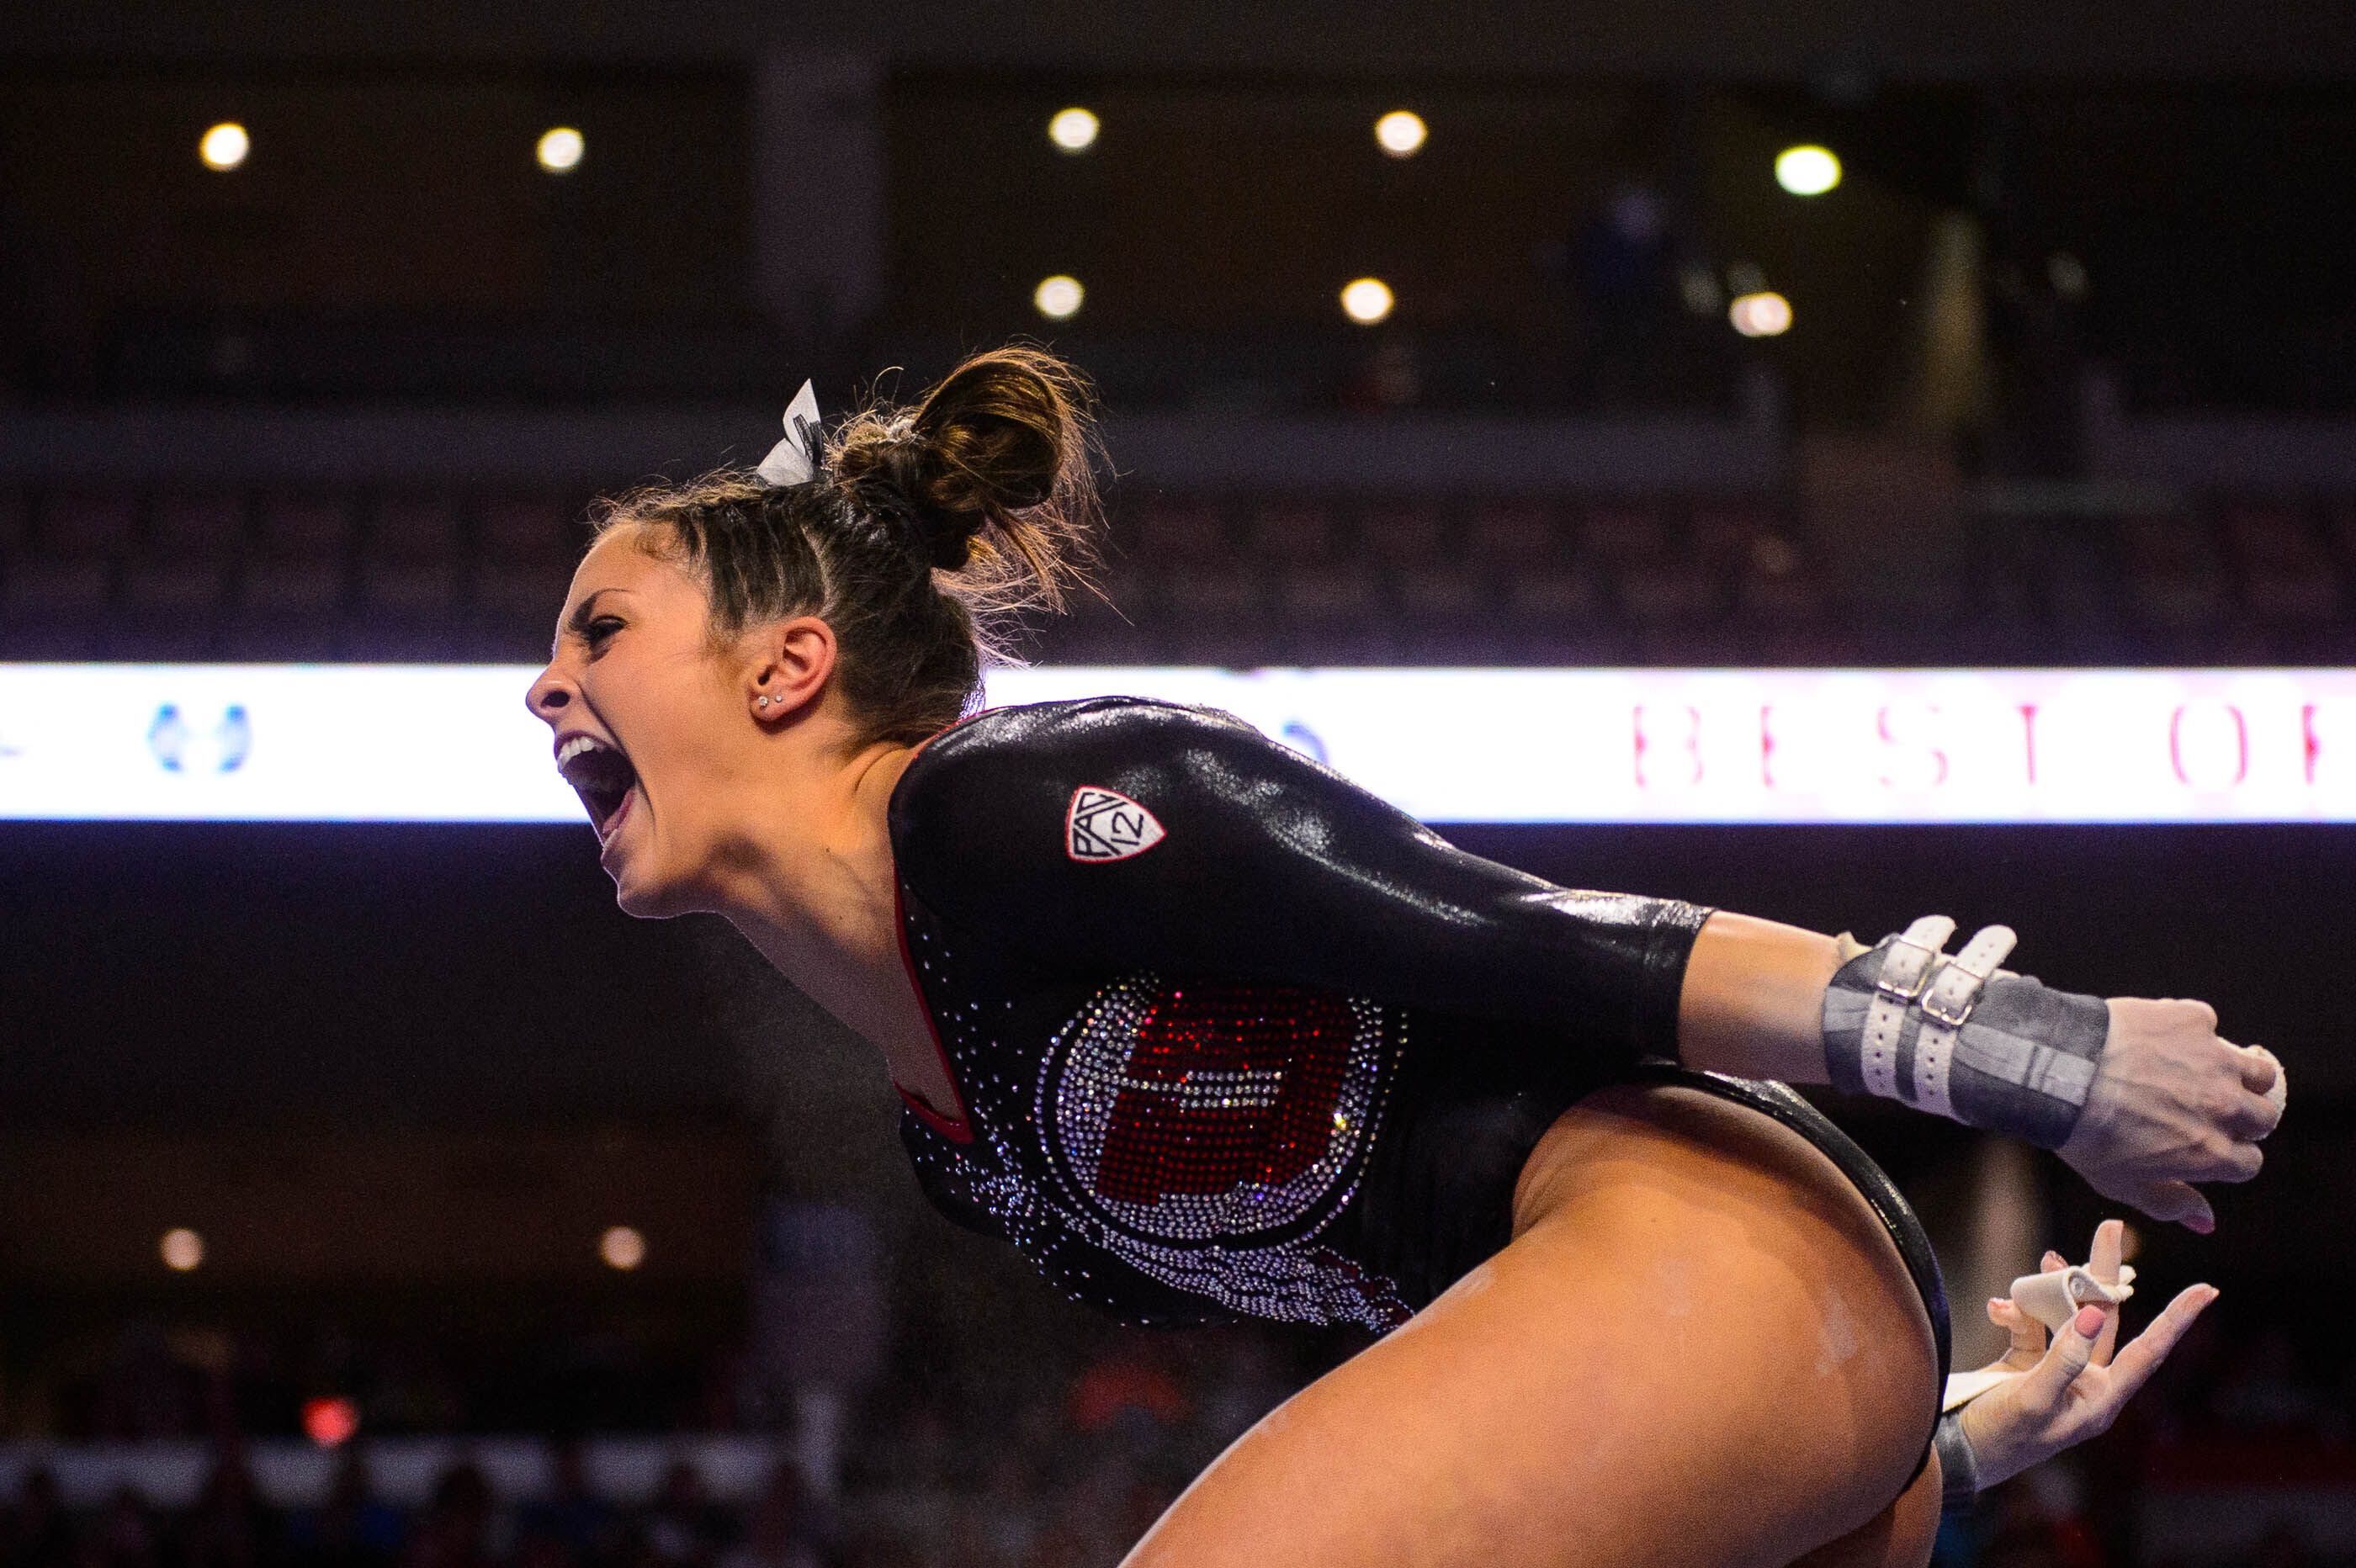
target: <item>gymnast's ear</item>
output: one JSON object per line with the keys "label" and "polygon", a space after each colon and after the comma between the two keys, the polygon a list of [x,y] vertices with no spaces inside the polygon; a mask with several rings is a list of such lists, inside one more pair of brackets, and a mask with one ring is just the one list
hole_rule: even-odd
{"label": "gymnast's ear", "polygon": [[834,673],[840,650],[832,628],[819,616],[806,614],[768,622],[745,633],[744,700],[755,718],[771,723],[811,708]]}

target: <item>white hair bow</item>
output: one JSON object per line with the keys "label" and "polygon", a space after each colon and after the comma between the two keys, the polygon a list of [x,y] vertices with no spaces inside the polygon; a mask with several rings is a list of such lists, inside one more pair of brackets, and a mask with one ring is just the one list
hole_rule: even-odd
{"label": "white hair bow", "polygon": [[774,446],[755,470],[759,477],[769,486],[779,487],[806,484],[815,477],[815,466],[820,447],[819,411],[812,384],[806,380],[789,403],[782,418],[787,435]]}

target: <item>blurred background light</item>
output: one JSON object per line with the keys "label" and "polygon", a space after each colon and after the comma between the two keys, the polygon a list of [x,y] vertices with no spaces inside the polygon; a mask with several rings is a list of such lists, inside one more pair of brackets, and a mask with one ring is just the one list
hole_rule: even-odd
{"label": "blurred background light", "polygon": [[249,133],[241,124],[234,122],[225,122],[211,126],[199,140],[199,155],[207,166],[217,171],[225,172],[240,167],[249,155],[251,143]]}
{"label": "blurred background light", "polygon": [[2089,291],[2089,277],[2083,262],[2072,252],[2063,251],[2055,252],[2048,258],[2047,270],[2049,282],[2056,293],[2063,298],[2074,301],[2083,300]]}
{"label": "blurred background light", "polygon": [[1056,147],[1068,154],[1076,154],[1089,149],[1098,138],[1101,124],[1098,116],[1086,107],[1073,106],[1058,111],[1049,121],[1048,136]]}
{"label": "blurred background light", "polygon": [[1085,289],[1076,279],[1066,274],[1055,274],[1042,281],[1034,290],[1033,302],[1041,315],[1052,320],[1068,319],[1080,309],[1085,298]]}
{"label": "blurred background light", "polygon": [[605,1265],[619,1271],[635,1270],[644,1262],[647,1247],[642,1233],[634,1227],[615,1225],[605,1232],[600,1239],[599,1254]]}
{"label": "blurred background light", "polygon": [[1772,291],[1761,291],[1738,296],[1729,304],[1729,318],[1737,332],[1747,337],[1775,336],[1787,332],[1793,324],[1793,310],[1785,297]]}
{"label": "blurred background light", "polygon": [[1774,167],[1776,180],[1783,189],[1794,196],[1812,197],[1827,193],[1839,184],[1843,174],[1839,159],[1832,151],[1820,145],[1804,144],[1786,148],[1776,157]]}
{"label": "blurred background light", "polygon": [[1376,123],[1374,129],[1376,141],[1386,154],[1395,158],[1406,158],[1419,151],[1428,138],[1428,127],[1420,116],[1409,111],[1398,110],[1383,114]]}
{"label": "blurred background light", "polygon": [[1697,315],[1713,315],[1724,304],[1725,293],[1713,271],[1706,265],[1690,263],[1679,270],[1678,287],[1680,298],[1687,310]]}
{"label": "blurred background light", "polygon": [[1395,298],[1389,286],[1376,277],[1361,277],[1347,283],[1339,293],[1342,306],[1352,320],[1362,325],[1376,324],[1387,318],[1394,309]]}
{"label": "blurred background light", "polygon": [[538,139],[536,156],[541,167],[552,174],[567,173],[579,165],[585,153],[585,141],[582,132],[573,127],[559,126],[548,130]]}
{"label": "blurred background light", "polygon": [[175,1228],[164,1233],[159,1242],[159,1253],[166,1265],[176,1272],[191,1272],[202,1264],[205,1253],[202,1238],[191,1229]]}
{"label": "blurred background light", "polygon": [[359,1425],[359,1413],[354,1402],[345,1396],[310,1398],[303,1404],[301,1419],[305,1434],[315,1445],[323,1448],[337,1448],[357,1435]]}

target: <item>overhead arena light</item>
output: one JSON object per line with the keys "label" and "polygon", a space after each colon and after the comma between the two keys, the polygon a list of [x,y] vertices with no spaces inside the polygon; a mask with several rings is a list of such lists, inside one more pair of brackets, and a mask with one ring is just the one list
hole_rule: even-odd
{"label": "overhead arena light", "polygon": [[1428,127],[1420,116],[1409,111],[1398,110],[1382,115],[1375,123],[1374,133],[1378,144],[1386,154],[1395,158],[1408,157],[1419,151],[1428,138]]}
{"label": "overhead arena light", "polygon": [[1817,144],[1801,144],[1784,149],[1776,158],[1774,167],[1776,181],[1786,193],[1801,197],[1813,197],[1827,193],[1839,185],[1843,173],[1839,159],[1831,150]]}
{"label": "overhead arena light", "polygon": [[1088,150],[1097,140],[1100,128],[1099,117],[1086,107],[1071,106],[1059,111],[1051,119],[1048,125],[1048,136],[1053,144],[1066,154],[1076,154]]}
{"label": "overhead arena light", "polygon": [[1389,286],[1379,279],[1369,276],[1352,281],[1342,289],[1339,297],[1344,312],[1353,321],[1362,325],[1372,325],[1381,322],[1391,314],[1395,304],[1395,298]]}
{"label": "overhead arena light", "polygon": [[236,122],[224,122],[211,126],[199,140],[199,157],[208,167],[219,172],[227,172],[237,168],[245,161],[250,152],[251,139],[245,127]]}
{"label": "overhead arena light", "polygon": [[635,1270],[645,1261],[647,1247],[643,1234],[634,1227],[618,1225],[607,1229],[600,1238],[599,1253],[601,1260],[610,1268],[623,1272]]}
{"label": "overhead arena light", "polygon": [[182,1227],[166,1231],[159,1240],[158,1253],[166,1266],[177,1273],[190,1273],[202,1264],[206,1253],[202,1238],[192,1230]]}
{"label": "overhead arena light", "polygon": [[585,153],[585,140],[581,130],[569,126],[557,126],[550,129],[540,137],[536,148],[537,161],[542,169],[552,174],[569,173],[579,165]]}
{"label": "overhead arena light", "polygon": [[1729,304],[1729,318],[1735,330],[1748,337],[1776,336],[1786,333],[1794,323],[1793,308],[1783,295],[1772,291],[1761,291],[1740,295]]}
{"label": "overhead arena light", "polygon": [[1056,274],[1043,280],[1034,290],[1033,302],[1041,315],[1052,320],[1064,320],[1075,315],[1085,301],[1085,289],[1078,280],[1066,274]]}

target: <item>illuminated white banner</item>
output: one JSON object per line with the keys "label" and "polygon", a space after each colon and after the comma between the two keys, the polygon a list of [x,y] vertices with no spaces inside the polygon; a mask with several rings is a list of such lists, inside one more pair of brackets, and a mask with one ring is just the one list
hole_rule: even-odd
{"label": "illuminated white banner", "polygon": [[[1815,823],[2356,821],[2356,669],[1681,670],[1269,669],[1051,667],[994,674],[990,699],[1009,704],[1118,692],[1227,709],[1428,820],[1444,822]],[[523,709],[530,667],[0,665],[0,819],[582,821],[581,807],[552,770],[548,731]]]}

